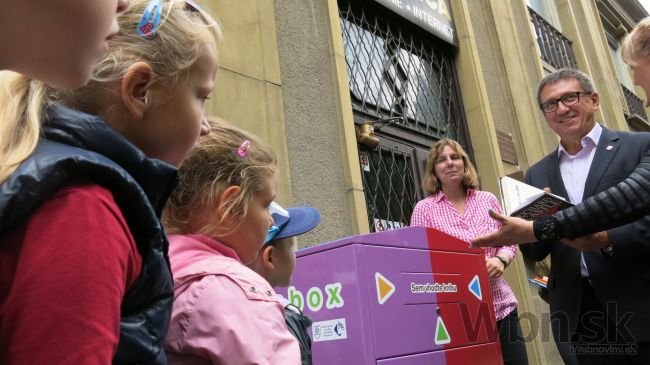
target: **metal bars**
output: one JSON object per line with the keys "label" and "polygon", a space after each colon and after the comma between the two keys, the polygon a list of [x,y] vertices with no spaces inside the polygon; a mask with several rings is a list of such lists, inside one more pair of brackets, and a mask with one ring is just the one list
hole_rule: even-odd
{"label": "metal bars", "polygon": [[541,55],[541,58],[552,66],[557,69],[566,68],[577,68],[577,63],[571,46],[572,42],[531,8],[529,6],[529,11],[533,28]]}
{"label": "metal bars", "polygon": [[360,163],[370,228],[374,232],[407,226],[415,204],[422,195],[420,185],[422,177],[418,165],[423,164],[426,149],[438,139],[453,138],[463,142],[466,128],[453,62],[454,49],[424,32],[420,32],[406,21],[391,15],[390,11],[370,1],[356,1],[339,0],[339,13],[353,110],[358,122],[362,120],[376,120],[397,117],[402,119],[400,125],[384,128],[379,132],[380,146],[371,150],[359,144]]}
{"label": "metal bars", "polygon": [[340,18],[350,89],[354,110],[366,114],[372,115],[378,119],[397,117],[403,117],[403,127],[436,138],[450,137],[457,138],[461,119],[460,107],[451,52],[434,48],[430,42],[415,37],[398,26],[379,19],[362,8],[353,8],[350,3],[340,2]]}
{"label": "metal bars", "polygon": [[642,118],[645,122],[649,122],[644,108],[644,104],[642,99],[641,99],[623,85],[621,85],[624,95],[628,108],[628,114],[632,115],[636,115]]}
{"label": "metal bars", "polygon": [[367,204],[369,224],[372,231],[381,231],[400,228],[409,225],[410,219],[414,206],[418,199],[416,190],[418,185],[414,178],[412,155],[401,151],[396,147],[391,148],[381,146],[375,149],[361,152],[363,186]]}

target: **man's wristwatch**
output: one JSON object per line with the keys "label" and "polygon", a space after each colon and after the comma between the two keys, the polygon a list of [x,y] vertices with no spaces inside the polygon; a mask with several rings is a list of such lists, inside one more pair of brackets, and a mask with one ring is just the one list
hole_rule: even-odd
{"label": "man's wristwatch", "polygon": [[500,260],[503,264],[504,265],[504,269],[507,268],[508,264],[508,263],[504,258],[499,255],[494,256]]}

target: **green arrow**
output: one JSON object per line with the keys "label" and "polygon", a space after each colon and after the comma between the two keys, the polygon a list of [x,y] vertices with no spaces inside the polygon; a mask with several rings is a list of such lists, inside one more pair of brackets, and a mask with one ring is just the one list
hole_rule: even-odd
{"label": "green arrow", "polygon": [[436,328],[435,341],[434,339],[435,344],[439,345],[442,344],[447,344],[451,342],[451,339],[447,330],[445,326],[441,316],[438,316]]}

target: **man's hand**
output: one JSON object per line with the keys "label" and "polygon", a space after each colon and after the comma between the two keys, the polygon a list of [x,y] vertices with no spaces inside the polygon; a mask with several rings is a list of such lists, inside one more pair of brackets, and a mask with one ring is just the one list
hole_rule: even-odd
{"label": "man's hand", "polygon": [[500,260],[496,257],[486,259],[486,265],[488,273],[488,276],[492,278],[497,278],[503,275],[503,273],[505,269],[505,264]]}
{"label": "man's hand", "polygon": [[538,240],[534,237],[533,225],[532,221],[527,221],[520,218],[504,216],[491,210],[489,210],[490,217],[500,222],[502,226],[499,230],[480,236],[472,241],[470,247],[492,247],[535,242]]}
{"label": "man's hand", "polygon": [[573,239],[562,239],[561,242],[577,250],[582,251],[587,251],[596,250],[607,247],[610,242],[609,236],[607,231],[602,231],[593,234]]}

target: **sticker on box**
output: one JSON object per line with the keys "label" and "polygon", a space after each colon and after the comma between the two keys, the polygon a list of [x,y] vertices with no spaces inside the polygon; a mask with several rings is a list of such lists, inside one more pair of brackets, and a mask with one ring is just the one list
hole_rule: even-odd
{"label": "sticker on box", "polygon": [[312,331],[312,337],[314,342],[337,340],[347,339],[347,329],[345,317],[340,319],[336,319],[324,321],[314,322],[311,327]]}

